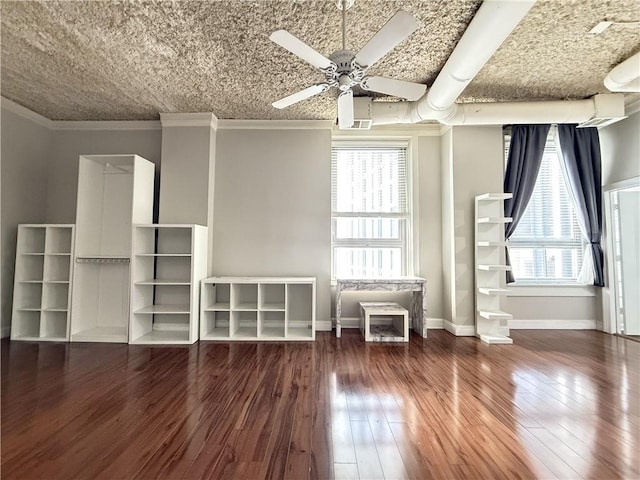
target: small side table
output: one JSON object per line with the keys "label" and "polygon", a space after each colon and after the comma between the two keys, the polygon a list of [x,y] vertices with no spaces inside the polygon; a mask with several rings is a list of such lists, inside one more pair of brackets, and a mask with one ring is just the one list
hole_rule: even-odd
{"label": "small side table", "polygon": [[[409,327],[408,310],[395,302],[360,302],[361,319],[360,320],[360,329],[366,342],[409,342]],[[376,322],[376,317],[384,317],[391,320],[391,325],[381,325]]]}

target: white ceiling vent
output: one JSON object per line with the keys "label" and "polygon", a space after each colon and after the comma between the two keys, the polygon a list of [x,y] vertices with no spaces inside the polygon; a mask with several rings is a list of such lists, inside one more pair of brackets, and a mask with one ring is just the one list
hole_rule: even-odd
{"label": "white ceiling vent", "polygon": [[354,115],[354,124],[348,129],[355,130],[370,130],[373,124],[373,121],[371,117],[371,99],[368,97],[353,97]]}
{"label": "white ceiling vent", "polygon": [[619,95],[598,94],[593,97],[595,112],[592,118],[591,118],[578,124],[578,128],[595,127],[603,127],[617,122],[626,118],[625,112],[624,97]]}

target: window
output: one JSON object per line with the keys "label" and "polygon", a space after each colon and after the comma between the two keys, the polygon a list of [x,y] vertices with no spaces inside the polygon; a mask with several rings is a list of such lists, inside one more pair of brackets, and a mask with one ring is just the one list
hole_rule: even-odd
{"label": "window", "polygon": [[407,165],[407,146],[375,146],[349,145],[332,147],[332,270],[334,278],[361,278],[394,277],[405,275],[407,271],[407,243],[409,223]]}
{"label": "window", "polygon": [[514,276],[517,282],[524,283],[559,284],[576,282],[582,265],[583,239],[574,209],[573,203],[567,188],[561,163],[554,139],[553,128],[547,140],[540,169],[533,194],[523,216],[509,242],[509,252]]}

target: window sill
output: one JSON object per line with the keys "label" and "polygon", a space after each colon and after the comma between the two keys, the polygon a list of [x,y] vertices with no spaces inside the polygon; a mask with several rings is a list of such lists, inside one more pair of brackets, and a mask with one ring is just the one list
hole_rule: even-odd
{"label": "window sill", "polygon": [[596,288],[589,285],[553,285],[509,284],[506,288],[510,291],[508,296],[513,297],[592,297],[596,296]]}

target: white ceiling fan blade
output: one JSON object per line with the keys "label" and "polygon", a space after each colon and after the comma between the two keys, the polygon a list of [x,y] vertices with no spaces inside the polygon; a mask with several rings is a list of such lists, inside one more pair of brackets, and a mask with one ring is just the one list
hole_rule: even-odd
{"label": "white ceiling fan blade", "polygon": [[417,100],[423,96],[426,90],[426,85],[412,82],[377,76],[370,77],[365,77],[361,85],[363,89],[398,97],[413,101]]}
{"label": "white ceiling fan blade", "polygon": [[340,129],[344,129],[351,128],[354,123],[353,91],[351,89],[340,94],[338,98],[338,123]]}
{"label": "white ceiling fan blade", "polygon": [[369,67],[372,65],[394,48],[418,28],[418,23],[412,15],[404,11],[400,10],[378,31],[356,55],[355,59],[358,64],[363,67]]}
{"label": "white ceiling fan blade", "polygon": [[317,84],[319,85],[314,85],[305,89],[290,95],[277,101],[272,103],[272,106],[279,109],[282,109],[301,101],[323,92],[328,88],[328,84]]}
{"label": "white ceiling fan blade", "polygon": [[332,62],[327,58],[285,30],[279,30],[272,33],[269,38],[274,42],[306,61],[317,68],[321,69],[325,69],[331,66]]}

